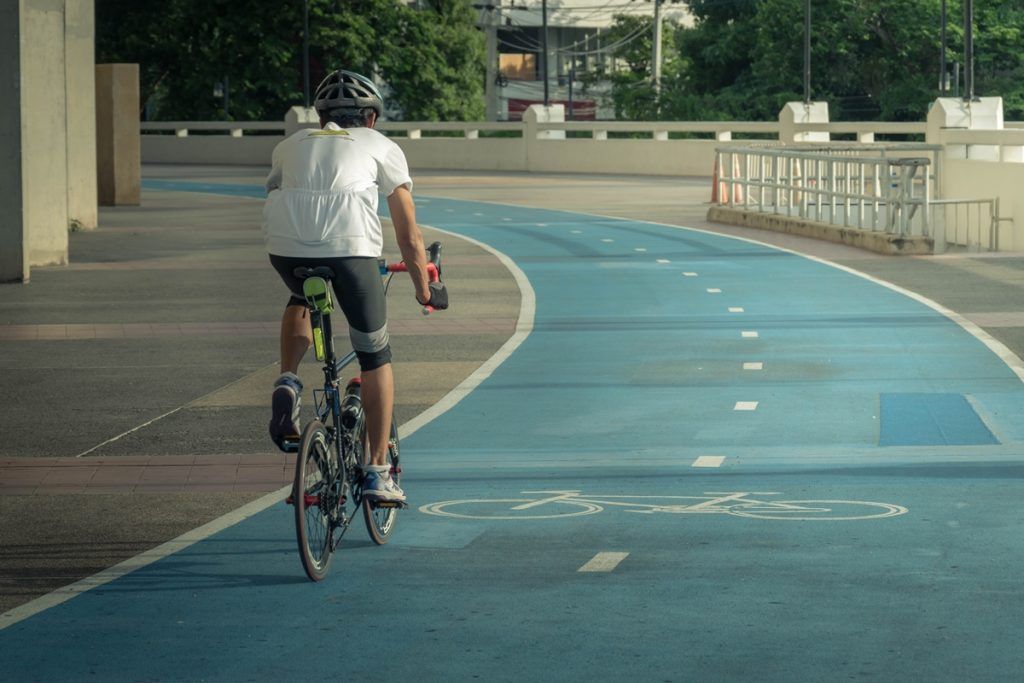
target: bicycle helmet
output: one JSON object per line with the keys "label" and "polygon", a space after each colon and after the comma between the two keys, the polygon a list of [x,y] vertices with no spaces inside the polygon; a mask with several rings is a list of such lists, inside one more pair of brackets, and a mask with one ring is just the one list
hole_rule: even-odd
{"label": "bicycle helmet", "polygon": [[318,85],[315,93],[314,106],[318,112],[329,113],[338,110],[360,110],[372,107],[379,119],[383,114],[383,98],[379,90],[370,79],[350,71],[340,69],[332,72]]}

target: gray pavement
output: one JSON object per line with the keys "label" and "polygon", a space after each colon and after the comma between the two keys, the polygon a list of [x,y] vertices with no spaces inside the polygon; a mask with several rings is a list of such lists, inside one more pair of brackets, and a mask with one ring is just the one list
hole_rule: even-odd
{"label": "gray pavement", "polygon": [[[262,202],[251,199],[146,191],[141,206],[103,209],[98,231],[72,233],[69,267],[33,269],[30,284],[0,286],[0,391],[5,397],[0,425],[0,612],[95,572],[207,522],[281,485],[280,456],[266,437],[267,395],[277,373],[278,321],[288,293],[267,262],[259,231]],[[462,240],[425,229],[425,238],[445,242],[446,275],[457,309],[426,319],[420,314],[404,274],[395,278],[389,298],[397,390],[396,417],[403,423],[428,408],[484,362],[511,335],[519,307],[519,293],[509,273],[487,252]],[[171,476],[190,455],[203,459],[185,483]],[[309,358],[301,373],[309,386],[321,381],[318,366]],[[101,463],[109,477],[74,461],[81,454],[81,463]],[[389,239],[384,254],[397,261],[398,250]]]}
{"label": "gray pavement", "polygon": [[[71,266],[34,270],[32,283],[0,288],[0,388],[8,398],[0,418],[0,462],[72,457],[87,452],[87,457],[274,456],[264,436],[266,390],[275,375],[276,322],[285,294],[264,260],[258,232],[260,202],[249,199],[146,191],[142,207],[104,210],[99,231],[72,234]],[[1020,355],[1024,353],[1024,255],[956,255],[932,258],[883,257],[844,246],[743,228],[712,225],[705,220],[710,183],[704,179],[429,172],[416,172],[417,194],[555,208],[665,223],[754,239],[840,263],[928,296],[973,320]],[[94,494],[70,493],[55,484],[27,495],[5,478],[0,481],[0,547],[0,611],[114,563],[216,517],[267,490],[159,491]],[[444,238],[450,265],[447,275],[457,307],[431,324],[464,326],[456,335],[421,326],[410,297],[398,296],[408,284],[396,281],[392,318],[409,326],[394,338],[400,419],[405,421],[436,401],[496,350],[512,332],[473,324],[481,319],[513,320],[520,301],[513,280],[490,255],[455,238]],[[205,167],[152,167],[146,176],[258,184],[262,169]],[[316,382],[315,367],[307,362],[308,381]],[[156,418],[150,425],[117,437]]]}

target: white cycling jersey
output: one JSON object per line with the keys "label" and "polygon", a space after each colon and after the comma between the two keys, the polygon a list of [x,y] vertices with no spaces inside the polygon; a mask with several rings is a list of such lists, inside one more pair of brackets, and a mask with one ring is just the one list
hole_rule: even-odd
{"label": "white cycling jersey", "polygon": [[268,253],[292,257],[333,257],[356,256],[380,257],[383,243],[381,224],[377,214],[379,191],[389,196],[402,185],[413,188],[406,159],[399,146],[372,128],[358,127],[344,129],[329,122],[322,130],[308,129],[300,130],[277,145],[272,154],[272,169],[266,182],[267,196],[263,214],[263,229]]}

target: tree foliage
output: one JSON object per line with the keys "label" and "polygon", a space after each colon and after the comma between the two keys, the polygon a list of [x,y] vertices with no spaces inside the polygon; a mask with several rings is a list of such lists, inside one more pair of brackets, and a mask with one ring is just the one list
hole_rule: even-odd
{"label": "tree foliage", "polygon": [[[152,118],[167,120],[246,120],[279,120],[290,106],[303,103],[302,51],[303,0],[97,0],[97,57],[100,62],[139,62],[142,97]],[[332,68],[348,68],[374,77],[389,86],[389,112],[410,120],[473,119],[483,116],[483,41],[469,0],[430,0],[412,8],[395,0],[309,0],[311,90]],[[228,102],[213,94],[216,84],[228,83]]]}
{"label": "tree foliage", "polygon": [[[624,65],[613,77],[612,101],[619,113],[637,118],[772,120],[786,101],[803,99],[803,0],[691,0],[687,3],[697,22],[692,28],[666,27],[672,44],[665,52],[661,94],[657,98],[650,86],[650,62],[641,69],[621,50],[615,54]],[[930,103],[938,96],[940,52],[940,0],[812,0],[812,97],[828,101],[835,120],[922,120]],[[1019,0],[979,0],[975,12],[976,93],[1003,96],[1008,118],[1024,118],[1024,52],[1020,47],[1024,24],[1024,7]],[[948,0],[947,60],[950,68],[963,57],[963,8],[960,0]],[[625,36],[638,19],[620,16],[614,30]]]}

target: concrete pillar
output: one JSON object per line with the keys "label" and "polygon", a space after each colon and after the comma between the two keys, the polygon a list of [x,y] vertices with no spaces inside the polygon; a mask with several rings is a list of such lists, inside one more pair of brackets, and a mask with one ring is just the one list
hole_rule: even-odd
{"label": "concrete pillar", "polygon": [[538,124],[543,123],[565,122],[565,106],[560,104],[546,106],[538,104],[529,106],[523,114],[524,129],[525,163],[527,171],[541,170],[547,150],[543,146],[546,140],[553,140],[566,139],[565,131],[559,130],[538,130]]}
{"label": "concrete pillar", "polygon": [[314,107],[292,106],[285,115],[285,135],[290,136],[300,130],[307,128],[320,128],[319,116]]}
{"label": "concrete pillar", "polygon": [[[1004,128],[1003,109],[1003,101],[1001,97],[986,97],[973,101],[966,101],[960,98],[938,98],[929,110],[926,127],[926,141],[930,144],[943,144],[942,131],[948,129],[977,130],[999,130]],[[1000,161],[1000,151],[998,146],[986,145],[947,145],[946,154],[949,158],[972,159],[994,161]]]}
{"label": "concrete pillar", "polygon": [[779,137],[780,141],[785,143],[804,142],[830,142],[830,135],[827,131],[819,132],[797,132],[796,128],[799,124],[822,123],[829,123],[828,102],[812,102],[808,104],[803,102],[789,102],[784,106],[779,115],[780,132]]}
{"label": "concrete pillar", "polygon": [[97,197],[95,63],[95,23],[94,0],[68,0],[66,5],[65,24],[67,126],[68,219],[71,225],[80,229],[94,229],[98,224]]}
{"label": "concrete pillar", "polygon": [[123,205],[139,205],[141,193],[141,177],[139,69],[137,64],[102,64],[95,67],[97,183],[99,204],[104,206]]}
{"label": "concrete pillar", "polygon": [[22,121],[21,90],[20,7],[18,3],[0,3],[0,89],[6,94],[0,103],[0,203],[0,262],[0,282],[23,281],[28,279],[30,266],[28,256],[27,233],[24,218],[22,159]]}

